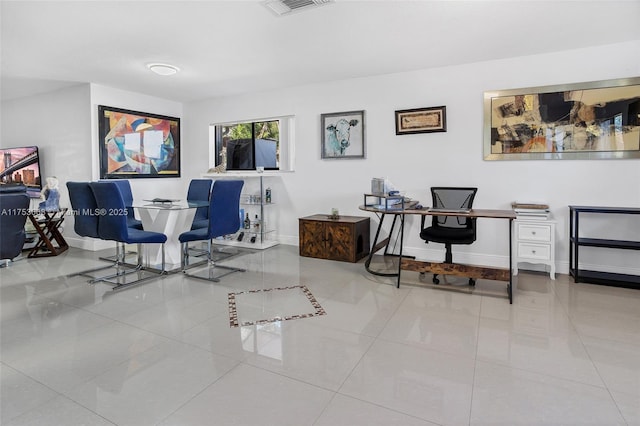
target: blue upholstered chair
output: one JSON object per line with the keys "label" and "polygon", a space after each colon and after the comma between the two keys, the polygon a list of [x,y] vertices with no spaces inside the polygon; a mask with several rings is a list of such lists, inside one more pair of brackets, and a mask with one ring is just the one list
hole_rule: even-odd
{"label": "blue upholstered chair", "polygon": [[21,254],[26,237],[25,228],[25,224],[30,203],[30,199],[26,193],[26,187],[22,185],[2,185],[0,188],[0,208],[3,212],[0,215],[0,259],[5,260],[0,267],[8,265],[9,261]]}
{"label": "blue upholstered chair", "polygon": [[[90,182],[67,182],[68,194],[73,211],[74,225],[74,230],[76,234],[82,237],[86,237],[100,239],[98,232],[98,223],[99,217],[97,204],[89,183]],[[90,273],[114,267],[113,262],[108,265],[86,270],[68,275],[71,276],[84,276],[93,279],[97,278]]]}
{"label": "blue upholstered chair", "polygon": [[[118,187],[122,195],[123,200],[126,207],[131,207],[133,203],[133,196],[130,183],[128,180],[122,179],[116,179],[108,181],[115,183]],[[135,218],[134,209],[129,208],[127,214],[127,226],[136,229],[142,230],[143,226],[141,221]]]}
{"label": "blue upholstered chair", "polygon": [[[126,206],[131,206],[133,203],[133,196],[129,180],[123,179],[115,179],[111,180],[101,180],[101,182],[112,182],[117,185],[121,193]],[[141,221],[135,218],[135,214],[134,209],[130,208],[127,211],[127,225],[134,229],[143,230],[143,226]],[[100,257],[101,260],[116,262],[119,255],[117,252],[115,256]],[[135,252],[130,251],[123,254],[126,256],[128,254],[135,254]],[[120,248],[118,245],[116,251]],[[131,266],[130,262],[128,265]]]}
{"label": "blue upholstered chair", "polygon": [[142,258],[142,244],[162,244],[162,262],[161,273],[165,272],[164,244],[167,239],[166,235],[161,233],[135,229],[128,226],[127,221],[127,207],[116,182],[90,182],[90,187],[95,197],[97,208],[101,211],[98,222],[98,234],[102,240],[114,241],[123,247],[117,251],[117,264],[123,268],[127,266],[124,262],[124,244],[138,244],[138,262],[133,269],[119,273],[116,282],[110,281],[106,278],[98,279],[94,282],[103,281],[115,284],[114,290],[132,286],[154,277],[152,276],[143,277],[139,274],[138,279],[128,282],[120,279],[131,273],[140,271],[144,269]]}
{"label": "blue upholstered chair", "polygon": [[[208,251],[207,256],[208,264],[208,273],[205,277],[194,274],[186,274],[189,276],[218,282],[219,278],[233,272],[244,271],[244,269],[218,265],[213,262],[211,243],[213,238],[235,233],[240,227],[239,209],[240,195],[245,181],[239,180],[216,180],[213,184],[209,205],[209,220],[207,228],[200,228],[182,233],[179,237],[182,247],[182,253],[181,258],[182,268],[185,273],[188,266],[189,251],[188,244],[195,241],[208,241]],[[211,270],[217,267],[228,270],[228,272],[214,277]]]}
{"label": "blue upholstered chair", "polygon": [[[188,189],[187,198],[187,202],[204,201],[208,203],[210,201],[211,189],[213,181],[209,179],[192,179]],[[208,205],[203,207],[198,207],[195,214],[191,230],[202,228],[207,228],[209,224],[208,217],[209,219],[209,209]]]}

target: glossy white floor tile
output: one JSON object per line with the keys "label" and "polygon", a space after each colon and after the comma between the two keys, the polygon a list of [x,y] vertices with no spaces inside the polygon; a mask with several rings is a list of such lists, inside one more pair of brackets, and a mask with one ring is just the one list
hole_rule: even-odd
{"label": "glossy white floor tile", "polygon": [[78,404],[63,396],[58,396],[52,400],[12,420],[5,426],[38,426],[61,425],[81,425],[104,426],[111,426],[115,424],[101,417],[90,410]]}
{"label": "glossy white floor tile", "polygon": [[[281,245],[264,251],[248,252],[220,261],[248,271],[225,276],[217,284],[173,274],[114,294],[106,284],[89,285],[84,278],[65,275],[104,263],[97,258],[109,253],[92,253],[73,248],[57,257],[21,260],[0,271],[0,423],[10,425],[316,425],[560,425],[640,425],[640,291],[573,283],[566,275],[550,281],[548,274],[520,271],[513,306],[504,298],[434,289],[411,279],[396,289],[394,279],[369,275],[363,265],[299,257],[297,247]],[[253,325],[233,326],[228,294],[235,293],[237,318]],[[300,287],[304,286],[324,313],[305,317],[309,313],[319,313]],[[274,317],[292,317],[282,322]]]}
{"label": "glossy white floor tile", "polygon": [[372,346],[340,389],[340,393],[438,424],[457,425],[468,424],[472,392],[474,363],[473,359],[430,350],[416,348],[406,345],[378,340]]}
{"label": "glossy white floor tile", "polygon": [[[256,327],[256,332],[253,354],[245,359],[247,363],[289,377],[327,389],[337,391],[372,344],[374,339],[370,337],[358,334],[325,327],[314,321],[305,321],[301,320],[277,323],[270,326]],[[245,344],[245,351],[250,350],[249,346]]]}
{"label": "glossy white floor tile", "polygon": [[523,424],[581,424],[604,425],[624,425],[625,421],[607,389],[600,387],[588,385],[522,370],[481,362],[476,363],[474,386],[474,395],[470,425]]}
{"label": "glossy white floor tile", "polygon": [[0,362],[0,423],[5,424],[18,417],[35,409],[58,395],[55,391],[39,383],[33,379]]}
{"label": "glossy white floor tile", "polygon": [[387,426],[391,425],[414,426],[434,426],[437,424],[426,421],[395,411],[391,410],[353,398],[337,394],[329,404],[321,416],[314,424],[314,426]]}
{"label": "glossy white floor tile", "polygon": [[414,288],[399,307],[397,312],[389,321],[379,337],[383,339],[415,346],[427,349],[431,349],[474,358],[476,354],[481,297],[473,295],[455,293],[444,291]]}
{"label": "glossy white floor tile", "polygon": [[236,361],[178,342],[167,342],[135,355],[128,360],[117,365],[68,392],[68,396],[75,401],[119,425],[157,424],[237,365]]}
{"label": "glossy white floor tile", "polygon": [[211,424],[234,425],[312,425],[332,398],[332,392],[247,365],[240,365],[210,386],[166,419],[161,425],[207,425]]}

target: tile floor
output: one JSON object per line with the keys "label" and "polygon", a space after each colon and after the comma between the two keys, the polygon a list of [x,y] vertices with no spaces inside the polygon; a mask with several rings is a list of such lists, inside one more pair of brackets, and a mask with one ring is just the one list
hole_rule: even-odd
{"label": "tile floor", "polygon": [[[19,261],[0,271],[1,367],[1,424],[6,425],[512,425],[640,425],[640,291],[573,283],[565,275],[552,282],[547,275],[521,272],[513,306],[506,299],[432,289],[420,284],[417,275],[405,274],[408,284],[396,289],[391,279],[368,275],[362,265],[298,257],[296,246],[282,246],[229,258],[224,263],[246,268],[247,272],[228,275],[219,283],[210,283],[176,274],[111,295],[106,284],[89,286],[84,278],[64,275],[101,264],[96,253],[73,249],[57,257]],[[234,294],[237,319],[254,325],[234,326],[230,320],[229,294]],[[315,315],[283,321],[270,320],[304,314]]]}

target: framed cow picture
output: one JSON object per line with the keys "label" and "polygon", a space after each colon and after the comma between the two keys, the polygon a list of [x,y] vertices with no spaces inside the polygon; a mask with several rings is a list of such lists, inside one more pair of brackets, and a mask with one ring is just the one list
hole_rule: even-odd
{"label": "framed cow picture", "polygon": [[352,158],[361,159],[365,158],[365,135],[364,131],[365,121],[365,110],[360,111],[355,111],[321,114],[321,128],[322,136],[321,159],[345,159]]}

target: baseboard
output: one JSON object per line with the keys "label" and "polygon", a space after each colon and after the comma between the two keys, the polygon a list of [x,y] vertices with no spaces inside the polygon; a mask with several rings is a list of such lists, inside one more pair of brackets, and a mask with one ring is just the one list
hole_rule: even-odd
{"label": "baseboard", "polygon": [[78,248],[89,251],[98,251],[113,248],[115,248],[115,242],[88,238],[74,237],[69,237],[65,236],[65,239],[70,247]]}

